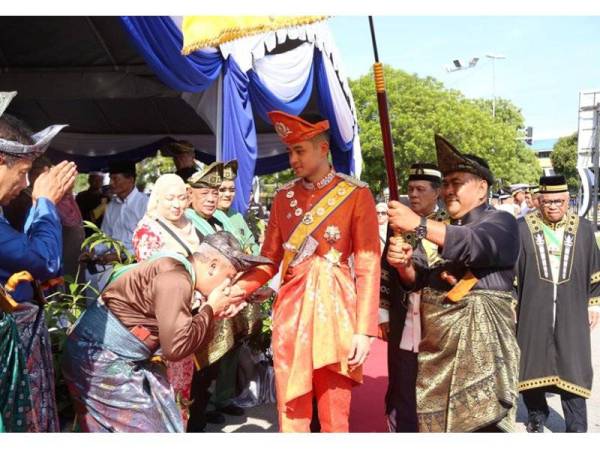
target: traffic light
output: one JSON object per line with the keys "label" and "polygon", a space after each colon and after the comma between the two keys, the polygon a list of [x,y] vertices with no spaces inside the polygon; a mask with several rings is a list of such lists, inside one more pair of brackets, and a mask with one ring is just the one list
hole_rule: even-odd
{"label": "traffic light", "polygon": [[530,126],[526,128],[526,136],[525,141],[528,145],[532,145],[533,128]]}

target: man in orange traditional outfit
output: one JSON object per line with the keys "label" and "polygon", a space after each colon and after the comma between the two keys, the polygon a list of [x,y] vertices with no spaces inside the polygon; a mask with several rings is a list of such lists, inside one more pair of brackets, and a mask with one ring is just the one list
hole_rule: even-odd
{"label": "man in orange traditional outfit", "polygon": [[[269,115],[279,136],[288,147],[290,165],[299,178],[283,186],[275,197],[261,254],[271,259],[275,264],[259,266],[241,278],[236,285],[249,295],[276,274],[281,263],[282,284],[273,311],[273,330],[272,341],[280,430],[284,432],[308,432],[312,415],[312,397],[316,397],[321,430],[329,432],[348,432],[351,386],[362,382],[362,365],[367,357],[373,336],[377,336],[377,323],[380,276],[378,226],[374,200],[366,184],[334,171],[328,161],[329,143],[327,120],[305,119],[274,110]],[[347,263],[353,254],[353,270]]]}

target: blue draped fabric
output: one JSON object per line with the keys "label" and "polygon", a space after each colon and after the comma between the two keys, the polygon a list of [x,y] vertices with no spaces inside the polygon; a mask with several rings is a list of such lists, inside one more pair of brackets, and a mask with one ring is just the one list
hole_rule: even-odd
{"label": "blue draped fabric", "polygon": [[226,62],[223,80],[223,114],[222,153],[224,161],[238,159],[238,175],[236,179],[236,194],[232,207],[237,212],[243,213],[248,209],[252,186],[252,180],[255,170],[257,155],[257,138],[249,90],[249,78],[239,67],[233,58],[229,57]]}
{"label": "blue draped fabric", "polygon": [[313,65],[306,83],[302,90],[297,97],[288,102],[278,98],[272,94],[260,79],[258,75],[252,70],[248,71],[248,77],[250,82],[249,89],[253,107],[264,121],[271,123],[267,113],[270,111],[277,110],[285,112],[289,114],[298,115],[304,110],[310,99],[313,91],[314,65]]}
{"label": "blue draped fabric", "polygon": [[[100,170],[107,171],[110,164],[116,161],[131,161],[137,163],[148,157],[155,156],[158,150],[159,150],[169,143],[174,142],[174,139],[167,137],[148,144],[122,152],[104,156],[88,156],[63,152],[50,148],[46,154],[54,164],[64,160],[69,160],[76,163],[79,171],[86,173],[90,171]],[[215,161],[215,156],[195,150],[196,158],[205,164],[209,164]]]}
{"label": "blue draped fabric", "polygon": [[223,59],[220,52],[197,51],[187,56],[181,55],[181,51],[183,39],[182,33],[168,16],[149,17],[145,16],[122,16],[121,20],[133,43],[160,80],[172,89],[184,92],[198,92],[206,90],[219,75],[222,69]]}
{"label": "blue draped fabric", "polygon": [[266,175],[288,169],[290,167],[289,162],[289,158],[287,152],[274,156],[262,158],[259,160],[259,164],[257,164],[255,172],[256,176]]}
{"label": "blue draped fabric", "polygon": [[345,142],[340,133],[340,130],[335,115],[334,107],[328,82],[327,75],[323,61],[323,55],[321,51],[315,51],[314,65],[317,75],[318,102],[321,113],[324,117],[328,119],[330,126],[330,132],[331,140],[330,144],[332,155],[332,161],[336,171],[348,174],[352,173],[354,169],[353,150],[353,141]]}
{"label": "blue draped fabric", "polygon": [[[270,173],[289,167],[286,154],[265,158],[257,161],[258,150],[253,110],[264,120],[270,123],[266,112],[274,110],[281,110],[291,114],[300,114],[308,105],[316,83],[320,113],[330,121],[332,161],[337,171],[348,173],[353,172],[353,141],[345,142],[341,135],[336,119],[321,51],[315,49],[314,62],[305,86],[297,97],[287,102],[274,96],[252,69],[245,74],[231,57],[224,61],[220,52],[197,51],[187,56],[180,55],[183,37],[181,32],[169,17],[144,17],[124,16],[121,20],[132,41],[160,80],[173,89],[184,92],[197,92],[205,90],[222,72],[223,76],[223,108],[222,135],[223,161],[237,159],[239,164],[236,185],[238,193],[232,206],[235,211],[244,213],[248,206],[253,176]],[[126,156],[138,159],[146,149],[139,149]],[[120,159],[120,155],[113,158]]]}

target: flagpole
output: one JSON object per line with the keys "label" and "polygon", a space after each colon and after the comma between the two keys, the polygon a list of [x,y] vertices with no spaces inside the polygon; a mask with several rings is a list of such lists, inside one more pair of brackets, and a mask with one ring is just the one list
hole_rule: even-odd
{"label": "flagpole", "polygon": [[373,66],[378,106],[383,145],[385,164],[390,195],[390,200],[399,200],[398,187],[394,163],[393,144],[391,133],[391,127],[389,117],[387,96],[385,86],[383,66],[379,60],[374,24],[372,16],[368,15],[374,54],[375,62]]}

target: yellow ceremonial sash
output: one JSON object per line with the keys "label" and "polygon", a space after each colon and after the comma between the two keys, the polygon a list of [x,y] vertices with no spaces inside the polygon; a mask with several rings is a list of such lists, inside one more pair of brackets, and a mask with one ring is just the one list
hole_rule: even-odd
{"label": "yellow ceremonial sash", "polygon": [[452,287],[452,289],[447,293],[446,298],[454,302],[458,302],[477,284],[478,280],[472,273],[473,272],[469,271]]}
{"label": "yellow ceremonial sash", "polygon": [[331,213],[347,199],[357,186],[345,181],[341,181],[320,200],[314,205],[312,209],[305,214],[302,220],[294,230],[284,246],[284,253],[281,272],[282,280],[295,256],[298,252],[305,240],[314,230],[318,228]]}
{"label": "yellow ceremonial sash", "polygon": [[[463,299],[465,295],[469,293],[479,280],[469,269],[465,274],[452,288],[447,294],[446,297],[449,300],[453,302],[458,302]],[[447,226],[450,222],[449,219],[443,221]]]}

